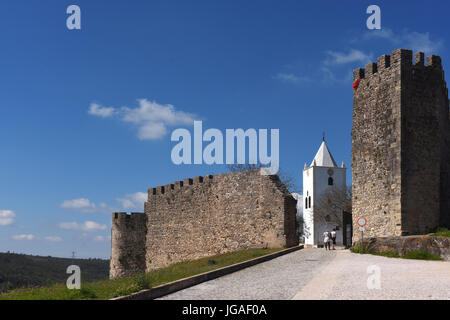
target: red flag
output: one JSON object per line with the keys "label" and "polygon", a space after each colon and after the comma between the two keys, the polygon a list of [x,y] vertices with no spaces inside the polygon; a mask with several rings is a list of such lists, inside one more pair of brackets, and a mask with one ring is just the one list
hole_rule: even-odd
{"label": "red flag", "polygon": [[360,78],[356,80],[352,85],[352,86],[355,91],[358,87],[359,85],[359,81],[360,82],[362,78]]}

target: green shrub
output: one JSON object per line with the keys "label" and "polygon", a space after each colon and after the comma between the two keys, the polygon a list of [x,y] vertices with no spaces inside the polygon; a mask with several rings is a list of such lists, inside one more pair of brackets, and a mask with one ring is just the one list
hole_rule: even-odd
{"label": "green shrub", "polygon": [[121,285],[114,291],[112,295],[113,297],[117,297],[131,294],[142,290],[149,289],[152,287],[151,282],[151,278],[150,274],[146,273],[147,274],[143,274],[129,278],[129,279],[125,285]]}
{"label": "green shrub", "polygon": [[130,284],[129,286],[125,287],[120,287],[113,293],[113,297],[116,297],[128,295],[132,293],[140,291],[141,289],[134,284]]}
{"label": "green shrub", "polygon": [[374,253],[371,254],[387,257],[392,258],[399,258],[401,257],[398,253],[397,251],[389,250],[390,251],[386,251]]}
{"label": "green shrub", "polygon": [[359,243],[350,248],[350,251],[354,253],[358,253],[363,254],[369,253],[364,247],[364,252],[362,252],[361,243]]}
{"label": "green shrub", "polygon": [[365,248],[363,253],[361,250],[361,244],[358,244],[350,248],[350,251],[354,253],[365,254],[369,254],[387,257],[392,258],[417,259],[422,260],[437,260],[435,261],[444,260],[440,256],[430,253],[425,250],[421,250],[411,251],[401,256],[398,252],[391,250],[380,252],[368,252]]}
{"label": "green shrub", "polygon": [[79,290],[73,290],[71,291],[75,293],[74,295],[76,299],[95,299],[97,296],[94,291],[90,288],[86,287],[83,287]]}
{"label": "green shrub", "polygon": [[430,235],[435,236],[439,236],[446,237],[450,237],[450,230],[446,228],[440,228],[436,231],[437,232]]}
{"label": "green shrub", "polygon": [[144,274],[137,277],[135,283],[136,287],[140,289],[138,290],[142,290],[151,288],[151,282],[150,275],[148,274]]}
{"label": "green shrub", "polygon": [[432,260],[443,260],[440,256],[427,252],[429,251],[421,250],[417,250],[415,251],[411,251],[403,255],[402,258],[409,259]]}

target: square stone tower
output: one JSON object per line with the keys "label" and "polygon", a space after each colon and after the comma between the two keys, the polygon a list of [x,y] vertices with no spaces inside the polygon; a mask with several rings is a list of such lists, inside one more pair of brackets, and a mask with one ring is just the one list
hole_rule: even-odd
{"label": "square stone tower", "polygon": [[422,234],[434,231],[439,226],[450,226],[449,145],[449,107],[448,92],[440,57],[433,55],[428,56],[425,66],[424,53],[415,53],[413,65],[411,50],[397,49],[390,54],[379,57],[377,63],[370,63],[363,69],[354,70],[354,81],[360,80],[353,95],[352,164],[352,207],[354,230],[354,241],[361,237],[356,223],[357,218],[363,216],[367,218],[366,235],[370,237]]}

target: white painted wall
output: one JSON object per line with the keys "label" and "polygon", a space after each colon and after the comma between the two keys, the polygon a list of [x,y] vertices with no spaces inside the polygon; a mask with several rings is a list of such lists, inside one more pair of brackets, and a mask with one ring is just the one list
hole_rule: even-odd
{"label": "white painted wall", "polygon": [[[345,191],[346,185],[346,168],[334,167],[326,167],[312,166],[303,170],[303,214],[305,222],[305,233],[309,233],[309,236],[305,240],[305,244],[318,245],[323,244],[323,233],[327,230],[331,231],[337,226],[326,223],[323,219],[314,216],[314,204],[325,192],[331,188],[340,188]],[[337,233],[337,245],[343,245],[343,238],[344,226],[341,225]],[[334,171],[332,177],[334,181],[332,186],[328,186],[328,178],[331,176],[327,173],[330,168]],[[311,208],[305,208],[305,203],[304,199],[309,196],[311,196]],[[342,211],[338,213],[342,218]]]}

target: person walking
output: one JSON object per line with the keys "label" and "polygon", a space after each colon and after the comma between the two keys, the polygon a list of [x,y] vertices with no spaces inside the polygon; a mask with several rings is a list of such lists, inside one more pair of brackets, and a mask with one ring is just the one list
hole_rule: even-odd
{"label": "person walking", "polygon": [[332,249],[333,250],[337,250],[335,249],[336,241],[336,229],[333,229],[331,232]]}
{"label": "person walking", "polygon": [[327,229],[323,234],[324,240],[324,246],[326,250],[330,250],[330,233]]}

